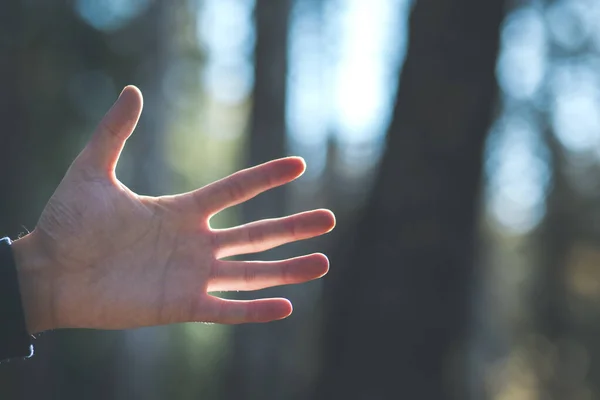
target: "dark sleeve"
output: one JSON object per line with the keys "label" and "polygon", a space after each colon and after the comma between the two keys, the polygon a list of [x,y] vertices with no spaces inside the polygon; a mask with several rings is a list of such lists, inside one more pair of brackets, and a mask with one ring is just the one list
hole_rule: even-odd
{"label": "dark sleeve", "polygon": [[31,357],[33,354],[33,347],[31,343],[31,338],[27,331],[25,319],[22,304],[16,267],[11,247],[11,242],[9,238],[2,238],[0,241],[0,361],[12,358],[18,358]]}

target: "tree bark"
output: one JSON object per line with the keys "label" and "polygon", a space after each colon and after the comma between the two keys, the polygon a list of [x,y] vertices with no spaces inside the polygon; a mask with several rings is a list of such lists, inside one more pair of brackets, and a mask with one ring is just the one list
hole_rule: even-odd
{"label": "tree bark", "polygon": [[[256,34],[254,86],[252,110],[248,138],[246,161],[247,166],[252,166],[286,155],[286,101],[288,42],[288,30],[292,0],[281,0],[274,2],[266,0],[257,0],[254,12]],[[286,389],[285,379],[287,374],[283,369],[280,338],[285,337],[285,333],[289,328],[285,322],[271,323],[269,327],[259,324],[234,327],[232,354],[223,387],[225,398],[270,399],[288,398],[283,394]],[[260,219],[283,216],[286,211],[285,188],[277,188],[246,203],[241,208],[244,222]],[[272,296],[270,289],[260,293],[242,294],[236,297],[245,299]],[[271,258],[278,258],[283,253],[278,248],[268,253]],[[281,296],[281,291],[276,295]]]}
{"label": "tree bark", "polygon": [[317,398],[387,399],[392,398],[438,399],[465,398],[463,352],[468,325],[470,291],[473,284],[475,230],[481,175],[483,146],[493,115],[493,105],[496,98],[495,66],[499,43],[499,28],[503,15],[503,1],[447,0],[421,0],[416,3],[411,16],[408,56],[403,68],[386,150],[372,194],[355,231],[345,236],[332,256],[333,267],[325,287],[323,354],[321,380],[317,390]]}

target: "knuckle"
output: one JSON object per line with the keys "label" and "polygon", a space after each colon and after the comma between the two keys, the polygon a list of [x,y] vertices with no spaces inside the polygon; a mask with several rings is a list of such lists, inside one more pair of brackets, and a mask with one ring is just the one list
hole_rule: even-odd
{"label": "knuckle", "polygon": [[200,191],[196,191],[191,194],[192,202],[196,209],[203,210],[205,205],[205,200],[202,192]]}
{"label": "knuckle", "polygon": [[283,225],[285,232],[289,233],[295,239],[298,235],[298,226],[297,222],[295,218],[286,218],[288,219],[283,220]]}
{"label": "knuckle", "polygon": [[244,280],[247,284],[251,284],[255,282],[257,279],[257,273],[256,269],[250,266],[246,266],[245,268],[244,266]]}
{"label": "knuckle", "polygon": [[183,309],[187,311],[180,322],[191,322],[197,320],[199,315],[199,307],[200,303],[196,295],[189,295],[187,299],[185,307]]}
{"label": "knuckle", "polygon": [[243,187],[241,183],[238,179],[230,179],[225,181],[226,187],[225,187],[228,197],[234,200],[237,200],[242,198],[244,193]]}
{"label": "knuckle", "polygon": [[262,176],[263,182],[265,187],[272,187],[276,186],[276,182],[275,177],[272,173],[264,173]]}
{"label": "knuckle", "polygon": [[196,302],[196,309],[194,313],[194,321],[197,321],[207,323],[216,323],[220,322],[222,312],[221,309],[221,302],[215,301],[208,301],[208,297],[204,297]]}
{"label": "knuckle", "polygon": [[212,279],[217,280],[221,277],[222,273],[221,268],[221,263],[218,259],[212,258],[209,264],[209,279]]}
{"label": "knuckle", "polygon": [[264,232],[262,228],[254,226],[256,227],[249,227],[246,232],[247,232],[247,236],[248,242],[255,246],[259,244],[264,238]]}
{"label": "knuckle", "polygon": [[105,120],[101,120],[99,127],[101,131],[102,132],[107,134],[113,137],[118,138],[119,136],[119,131]]}
{"label": "knuckle", "polygon": [[215,305],[215,309],[214,316],[211,322],[219,322],[223,321],[226,314],[226,303],[221,301],[222,302],[217,302]]}
{"label": "knuckle", "polygon": [[294,283],[293,282],[292,269],[292,265],[289,263],[285,263],[281,266],[280,271],[280,273],[282,281],[286,284]]}
{"label": "knuckle", "polygon": [[211,231],[209,234],[209,238],[211,251],[213,255],[217,253],[221,246],[222,239],[221,238],[221,234],[217,232]]}

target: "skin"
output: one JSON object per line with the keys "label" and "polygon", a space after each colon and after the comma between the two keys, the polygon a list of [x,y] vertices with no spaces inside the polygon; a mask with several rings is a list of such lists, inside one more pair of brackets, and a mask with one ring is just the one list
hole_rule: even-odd
{"label": "skin", "polygon": [[288,157],[247,169],[194,191],[172,196],[153,197],[137,195],[120,182],[115,175],[115,167],[126,140],[134,130],[143,107],[141,91],[128,85],[102,120],[87,145],[74,161],[46,206],[34,230],[13,243],[27,326],[30,333],[61,328],[121,329],[196,321],[230,324],[274,321],[289,316],[293,307],[287,299],[275,298],[241,301],[222,299],[209,294],[214,291],[253,290],[280,285],[301,283],[324,276],[330,266],[324,254],[313,254],[276,262],[227,261],[226,257],[263,251],[287,243],[317,236],[333,230],[336,218],[329,210],[314,210],[277,219],[264,220],[228,229],[211,229],[209,219],[221,210],[241,203],[267,190],[292,181],[304,172],[306,163],[299,157]]}

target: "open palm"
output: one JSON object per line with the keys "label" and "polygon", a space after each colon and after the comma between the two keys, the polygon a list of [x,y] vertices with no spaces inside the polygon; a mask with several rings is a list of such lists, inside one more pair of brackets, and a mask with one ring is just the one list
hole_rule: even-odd
{"label": "open palm", "polygon": [[[46,206],[34,232],[15,242],[17,258],[25,261],[18,265],[29,329],[31,333],[48,329],[73,327],[118,329],[192,321],[227,323],[265,322],[285,318],[293,311],[287,299],[266,299],[247,301],[226,300],[210,295],[212,291],[253,290],[279,285],[305,282],[322,276],[328,271],[328,260],[323,254],[316,254],[275,262],[226,261],[225,257],[262,251],[290,242],[320,235],[331,230],[335,224],[334,215],[329,210],[315,210],[278,219],[264,220],[233,228],[216,230],[210,227],[209,218],[223,209],[243,202],[266,190],[289,182],[303,173],[305,165],[302,159],[291,156],[242,171],[195,191],[173,196],[152,197],[136,195],[116,179],[115,166],[125,142],[136,126],[142,109],[142,96],[137,88],[128,86],[104,118],[88,144],[73,163]],[[17,251],[26,245],[37,250],[22,255]]]}

